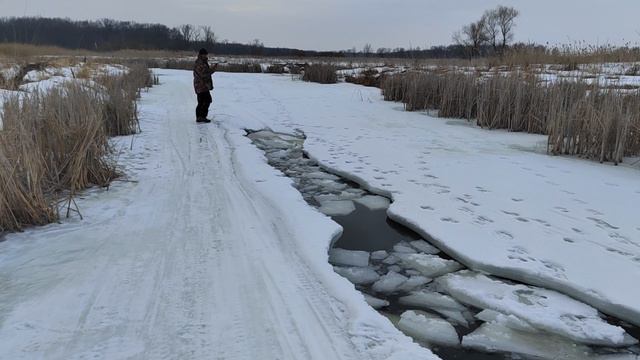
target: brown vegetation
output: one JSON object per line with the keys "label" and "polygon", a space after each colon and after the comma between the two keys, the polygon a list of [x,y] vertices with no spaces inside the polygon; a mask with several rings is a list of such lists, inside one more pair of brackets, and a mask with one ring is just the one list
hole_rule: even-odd
{"label": "brown vegetation", "polygon": [[0,132],[0,232],[21,230],[25,225],[44,225],[59,218],[60,198],[66,198],[70,207],[77,192],[92,186],[107,186],[118,174],[108,136],[134,133],[138,128],[137,118],[135,112],[135,102],[140,87],[151,86],[156,80],[147,69],[134,67],[126,76],[102,78],[101,85],[95,86],[85,82],[73,82],[46,92],[25,93],[5,99],[1,118],[3,123]]}
{"label": "brown vegetation", "polygon": [[479,126],[492,129],[504,129],[549,135],[548,153],[577,155],[601,161],[621,162],[624,156],[640,154],[640,94],[626,94],[610,89],[604,89],[578,81],[561,81],[551,84],[541,84],[533,76],[514,73],[508,76],[497,75],[489,77],[457,73],[438,74],[434,73],[408,73],[388,77],[382,85],[385,100],[402,101],[408,111],[430,109],[439,110],[439,116],[474,119]]}
{"label": "brown vegetation", "polygon": [[305,65],[302,78],[303,81],[311,82],[315,82],[323,84],[330,84],[337,83],[338,78],[337,73],[337,66],[330,64],[313,64],[309,65]]}

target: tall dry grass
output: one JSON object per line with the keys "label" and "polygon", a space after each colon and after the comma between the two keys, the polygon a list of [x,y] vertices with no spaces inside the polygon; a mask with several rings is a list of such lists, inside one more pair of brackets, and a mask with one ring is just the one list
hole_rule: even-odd
{"label": "tall dry grass", "polygon": [[73,82],[46,92],[26,93],[6,98],[0,116],[3,126],[0,132],[0,233],[8,231],[18,231],[29,225],[42,225],[59,219],[60,199],[65,198],[71,203],[78,192],[92,186],[106,186],[119,175],[108,138],[112,135],[131,134],[139,129],[135,104],[140,88],[152,85],[157,81],[146,68],[132,68],[127,75],[102,78],[97,85],[87,82]]}
{"label": "tall dry grass", "polygon": [[337,72],[337,67],[332,64],[311,64],[305,66],[304,69],[302,79],[304,81],[311,82],[315,82],[323,84],[330,84],[337,83],[338,79]]}
{"label": "tall dry grass", "polygon": [[640,93],[627,94],[613,89],[600,88],[595,84],[590,84],[580,81],[561,81],[550,84],[540,83],[534,76],[524,73],[513,73],[507,76],[499,75],[481,77],[475,74],[451,73],[442,74],[414,72],[390,76],[383,81],[382,89],[385,100],[403,102],[407,111],[424,110],[438,110],[438,116],[461,118],[473,120],[483,128],[500,129],[549,135],[548,153],[576,155],[600,161],[611,161],[617,164],[626,156],[640,155]]}

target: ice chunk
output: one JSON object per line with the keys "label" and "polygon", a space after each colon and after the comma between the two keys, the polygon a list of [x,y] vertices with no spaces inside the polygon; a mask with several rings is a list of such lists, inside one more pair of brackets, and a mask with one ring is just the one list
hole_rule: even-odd
{"label": "ice chunk", "polygon": [[372,288],[375,292],[379,293],[390,294],[398,291],[401,286],[409,279],[402,275],[392,271],[383,276],[378,281],[373,284]]}
{"label": "ice chunk", "polygon": [[437,312],[456,323],[465,326],[469,326],[469,322],[473,322],[473,317],[467,310],[465,306],[461,304],[449,296],[426,290],[416,291],[407,296],[402,297],[399,299],[399,303],[408,307],[430,310]]}
{"label": "ice chunk", "polygon": [[371,259],[374,260],[380,261],[385,259],[385,258],[389,256],[389,254],[384,250],[379,250],[381,251],[376,251],[372,253],[371,254]]}
{"label": "ice chunk", "polygon": [[389,266],[388,269],[389,271],[393,271],[398,273],[402,272],[403,269],[400,266],[396,265],[391,265],[393,266]]}
{"label": "ice chunk", "polygon": [[405,244],[399,243],[401,244],[398,244],[394,245],[393,249],[396,253],[403,254],[411,254],[416,253],[416,250],[413,248]]}
{"label": "ice chunk", "polygon": [[402,263],[406,266],[421,272],[425,277],[435,278],[444,274],[457,271],[463,268],[462,265],[452,260],[447,260],[435,255],[423,254],[408,254],[401,257]]}
{"label": "ice chunk", "polygon": [[595,360],[640,360],[640,355],[630,354],[626,353],[628,354],[614,354],[600,355],[596,355],[590,358],[590,359]]}
{"label": "ice chunk", "polygon": [[338,192],[343,190],[347,188],[348,186],[346,184],[330,180],[320,179],[315,179],[311,178],[313,179],[309,179],[310,181],[326,190],[330,191],[334,191]]}
{"label": "ice chunk", "polygon": [[366,207],[371,210],[382,210],[388,208],[390,204],[390,200],[386,198],[381,196],[371,195],[367,195],[355,200],[358,203]]}
{"label": "ice chunk", "polygon": [[329,200],[321,202],[319,211],[328,216],[345,216],[351,213],[356,209],[353,201],[349,200]]}
{"label": "ice chunk", "polygon": [[371,284],[379,280],[380,276],[374,269],[367,267],[334,267],[335,272],[344,277],[354,284],[359,285],[366,285]]}
{"label": "ice chunk", "polygon": [[468,311],[459,311],[436,308],[432,310],[440,314],[444,317],[449,321],[463,326],[468,328],[470,324],[475,322],[472,314]]}
{"label": "ice chunk", "polygon": [[334,248],[329,251],[329,263],[340,266],[346,266],[367,267],[369,264],[369,253],[364,251],[348,250],[338,248]]}
{"label": "ice chunk", "polygon": [[410,245],[416,249],[420,252],[427,254],[435,255],[441,252],[440,251],[440,250],[423,240],[418,240],[410,242]]}
{"label": "ice chunk", "polygon": [[412,292],[409,296],[400,297],[399,301],[402,305],[416,307],[424,309],[436,309],[434,308],[442,309],[462,311],[466,310],[466,307],[451,297],[443,294],[426,290]]}
{"label": "ice chunk", "polygon": [[387,265],[393,265],[399,262],[400,260],[397,256],[393,255],[389,255],[388,257],[383,260],[383,263]]}
{"label": "ice chunk", "polygon": [[336,176],[335,175],[320,171],[314,171],[316,172],[304,173],[303,177],[311,179],[315,179],[334,180],[339,180],[340,178]]}
{"label": "ice chunk", "polygon": [[514,285],[492,279],[484,275],[467,271],[447,275],[437,280],[438,286],[458,300],[482,309],[490,309],[506,315],[513,315],[537,329],[563,336],[580,343],[604,346],[623,346],[632,345],[638,342],[627,334],[623,328],[609,324],[600,317],[597,310],[590,306],[575,300],[557,292],[530,286],[516,284]]}
{"label": "ice chunk", "polygon": [[475,317],[485,322],[497,322],[503,325],[512,329],[521,331],[526,332],[530,332],[534,333],[539,331],[533,327],[527,322],[513,315],[507,315],[491,310],[486,309],[477,314]]}
{"label": "ice chunk", "polygon": [[409,292],[415,290],[415,289],[424,285],[427,284],[432,281],[432,279],[419,275],[417,276],[411,276],[400,288],[401,291],[405,292]]}
{"label": "ice chunk", "polygon": [[386,300],[381,299],[371,296],[367,294],[364,294],[365,300],[369,305],[375,309],[380,309],[384,307],[389,306],[390,303]]}
{"label": "ice chunk", "polygon": [[472,348],[483,351],[516,353],[522,355],[547,359],[582,360],[589,357],[591,352],[589,348],[583,345],[576,344],[559,337],[546,334],[535,334],[517,331],[497,323],[485,323],[475,331],[467,336],[463,337],[462,343],[463,347]]}
{"label": "ice chunk", "polygon": [[410,310],[403,313],[397,327],[406,334],[417,339],[434,345],[449,346],[458,346],[460,342],[457,332],[451,324],[438,316],[423,312]]}

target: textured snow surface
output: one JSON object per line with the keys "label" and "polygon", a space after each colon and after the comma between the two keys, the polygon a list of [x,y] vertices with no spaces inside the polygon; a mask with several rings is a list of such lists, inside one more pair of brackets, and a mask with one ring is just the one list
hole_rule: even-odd
{"label": "textured snow surface", "polygon": [[[223,77],[216,89],[226,105],[216,108],[213,117],[222,123],[196,126],[193,113],[195,105],[190,71],[160,71],[162,84],[144,93],[140,104],[142,133],[136,137],[130,152],[131,137],[116,138],[122,161],[132,182],[116,182],[109,191],[92,191],[78,201],[84,217],[8,236],[0,245],[0,359],[209,359],[213,357],[224,359],[437,359],[427,349],[420,347],[369,306],[350,282],[334,272],[327,255],[331,241],[341,232],[339,226],[307,204],[286,178],[266,164],[263,154],[246,138],[240,124],[252,116],[250,103],[235,86],[256,82],[249,77]],[[262,89],[252,86],[247,91]]]}
{"label": "textured snow surface", "polygon": [[634,286],[640,277],[640,226],[636,209],[640,198],[640,171],[626,166],[614,166],[574,158],[554,157],[544,154],[546,143],[544,136],[477,129],[465,121],[433,118],[423,113],[404,112],[401,104],[383,102],[379,90],[348,84],[322,85],[291,81],[289,77],[276,76],[224,74],[216,74],[216,105],[220,121],[255,129],[267,127],[282,132],[304,131],[307,137],[304,146],[309,155],[323,165],[358,182],[380,194],[394,199],[389,211],[390,217],[411,226],[427,239],[429,234],[437,246],[472,269],[558,290],[588,303],[603,311],[640,325],[640,287]]}
{"label": "textured snow surface", "polygon": [[537,329],[560,335],[581,343],[598,345],[615,346],[631,345],[638,342],[627,334],[623,328],[611,325],[604,321],[599,315],[597,310],[592,307],[574,300],[557,292],[524,285],[511,285],[501,281],[491,279],[487,276],[467,271],[463,271],[459,273],[447,275],[437,280],[438,285],[458,300],[482,309],[489,309],[507,315],[512,315]]}

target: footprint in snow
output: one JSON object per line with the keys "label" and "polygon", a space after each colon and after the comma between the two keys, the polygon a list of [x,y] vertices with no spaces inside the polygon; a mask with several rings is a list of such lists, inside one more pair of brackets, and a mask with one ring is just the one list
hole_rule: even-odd
{"label": "footprint in snow", "polygon": [[433,207],[429,206],[420,206],[420,208],[424,210],[428,210],[432,211],[435,210]]}
{"label": "footprint in snow", "polygon": [[506,231],[502,230],[498,231],[497,230],[496,234],[500,239],[507,240],[513,240],[514,238],[514,236],[510,233]]}
{"label": "footprint in snow", "polygon": [[562,239],[564,240],[563,241],[567,242],[568,243],[575,243],[576,241],[570,238],[566,237]]}
{"label": "footprint in snow", "polygon": [[520,198],[511,198],[512,201],[517,202],[521,202],[525,200],[521,198]]}
{"label": "footprint in snow", "polygon": [[484,225],[488,223],[492,223],[495,222],[491,219],[485,216],[478,216],[474,221],[474,222],[479,224]]}
{"label": "footprint in snow", "polygon": [[450,217],[444,217],[440,219],[440,220],[444,222],[454,223],[456,224],[460,222],[455,219]]}
{"label": "footprint in snow", "polygon": [[503,213],[508,215],[515,216],[520,216],[520,214],[516,212],[514,212],[502,210]]}
{"label": "footprint in snow", "polygon": [[610,224],[606,221],[605,220],[593,217],[587,217],[587,219],[593,221],[596,225],[597,226],[604,229],[612,229],[617,230],[620,228]]}

